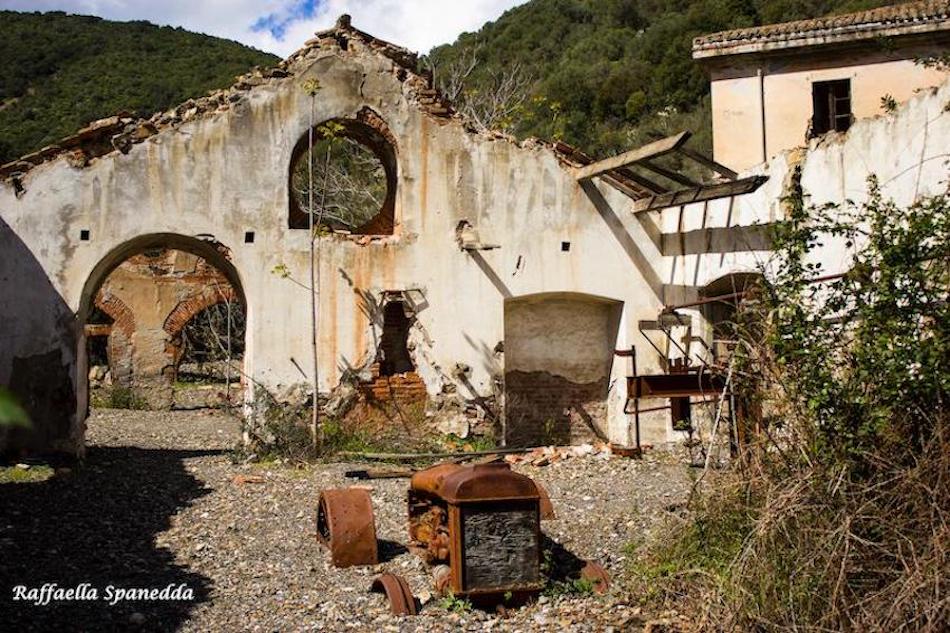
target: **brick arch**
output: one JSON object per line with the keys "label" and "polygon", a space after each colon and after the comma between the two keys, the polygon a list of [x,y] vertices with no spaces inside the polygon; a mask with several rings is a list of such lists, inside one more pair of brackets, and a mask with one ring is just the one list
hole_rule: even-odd
{"label": "brick arch", "polygon": [[[358,235],[393,235],[395,227],[395,213],[396,193],[398,182],[398,170],[396,138],[380,115],[368,107],[363,107],[355,116],[334,118],[321,123],[314,128],[314,142],[325,138],[324,125],[332,123],[341,127],[340,135],[356,142],[365,149],[374,154],[383,168],[386,185],[386,195],[378,212],[361,226],[351,228],[351,233]],[[289,205],[288,226],[292,229],[303,229],[309,227],[309,218],[305,210],[301,209],[293,190],[293,179],[295,166],[304,158],[309,147],[309,133],[303,133],[292,152],[287,174],[288,182],[288,201]]]}
{"label": "brick arch", "polygon": [[110,293],[100,290],[97,294],[95,301],[95,306],[102,310],[106,314],[113,319],[112,327],[120,329],[130,340],[135,328],[135,318],[133,312],[121,299]]}
{"label": "brick arch", "polygon": [[188,322],[202,311],[217,304],[231,302],[239,300],[238,293],[230,286],[216,288],[213,293],[203,292],[192,296],[178,303],[164,320],[163,328],[172,338],[177,337]]}

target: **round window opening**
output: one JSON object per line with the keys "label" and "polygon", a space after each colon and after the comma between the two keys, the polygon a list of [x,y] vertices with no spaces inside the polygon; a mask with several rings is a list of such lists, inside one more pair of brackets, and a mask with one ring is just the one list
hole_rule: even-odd
{"label": "round window opening", "polygon": [[392,145],[381,132],[359,121],[333,120],[315,127],[312,143],[307,135],[297,144],[290,175],[290,228],[309,228],[311,221],[315,227],[358,234],[392,234],[394,224],[395,154]]}

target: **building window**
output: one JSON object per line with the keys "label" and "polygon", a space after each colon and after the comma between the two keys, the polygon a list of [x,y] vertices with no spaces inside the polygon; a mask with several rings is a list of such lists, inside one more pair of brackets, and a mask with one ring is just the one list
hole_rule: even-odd
{"label": "building window", "polygon": [[816,136],[831,131],[845,132],[850,127],[852,120],[850,79],[816,82],[812,83],[813,93],[813,114],[811,130],[811,136]]}

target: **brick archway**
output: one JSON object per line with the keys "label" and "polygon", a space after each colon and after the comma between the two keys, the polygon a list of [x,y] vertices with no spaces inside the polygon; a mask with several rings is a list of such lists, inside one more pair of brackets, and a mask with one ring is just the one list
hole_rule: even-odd
{"label": "brick archway", "polygon": [[173,339],[178,336],[189,321],[204,310],[220,303],[228,303],[240,300],[232,286],[216,287],[213,291],[207,291],[193,295],[177,304],[168,315],[164,321],[163,328],[168,335]]}
{"label": "brick archway", "polygon": [[135,327],[135,318],[133,312],[121,299],[110,293],[100,290],[97,294],[94,304],[113,320],[112,329],[118,328],[125,334],[127,338],[131,338],[133,332]]}

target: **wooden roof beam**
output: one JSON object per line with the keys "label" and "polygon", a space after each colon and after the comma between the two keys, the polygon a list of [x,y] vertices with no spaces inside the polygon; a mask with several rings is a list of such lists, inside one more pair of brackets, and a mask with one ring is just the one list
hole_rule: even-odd
{"label": "wooden roof beam", "polygon": [[736,172],[721,164],[699,153],[684,147],[679,148],[680,154],[701,164],[712,171],[721,175],[731,180],[735,180],[738,176]]}
{"label": "wooden roof beam", "polygon": [[698,187],[702,184],[695,181],[682,174],[667,169],[648,160],[642,160],[636,164],[642,167],[666,178],[672,181],[687,187]]}
{"label": "wooden roof beam", "polygon": [[751,176],[740,180],[730,181],[725,183],[710,185],[668,193],[637,201],[633,213],[641,213],[653,210],[671,207],[746,194],[755,191],[768,179],[764,176]]}
{"label": "wooden roof beam", "polygon": [[592,163],[576,170],[574,175],[578,181],[590,179],[645,159],[655,158],[679,149],[691,136],[691,132],[685,131],[675,135],[650,143],[639,148],[625,152],[616,156]]}

